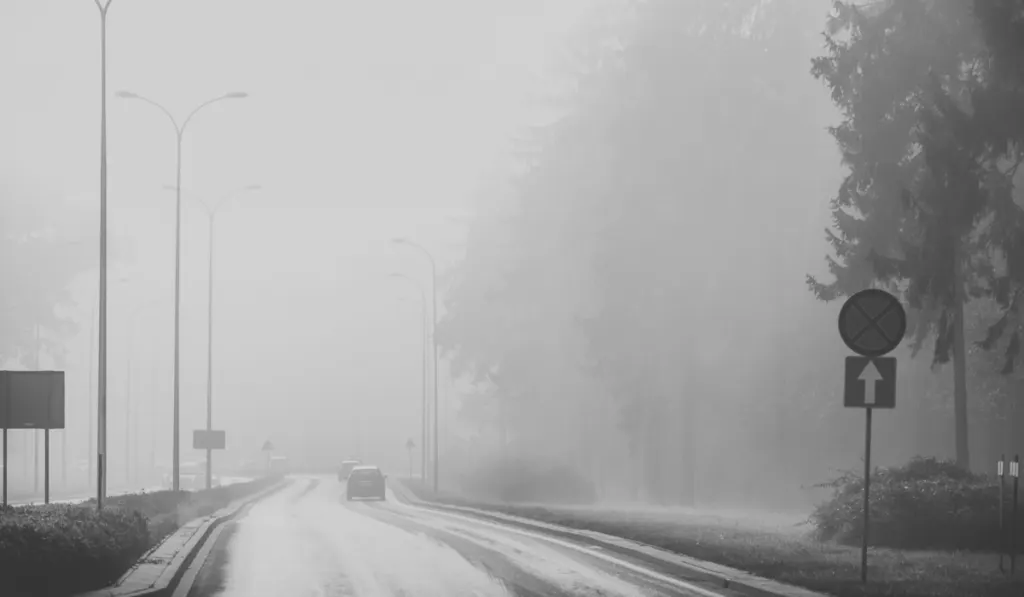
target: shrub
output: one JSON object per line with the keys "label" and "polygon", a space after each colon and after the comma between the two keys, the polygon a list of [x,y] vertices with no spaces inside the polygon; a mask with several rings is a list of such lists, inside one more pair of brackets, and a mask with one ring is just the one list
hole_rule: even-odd
{"label": "shrub", "polygon": [[97,511],[94,500],[72,505],[60,504],[0,508],[0,595],[7,597],[24,597],[69,595],[108,586],[122,575],[149,549],[190,519],[211,514],[235,500],[265,488],[280,478],[276,477],[196,492],[166,491],[132,494],[110,498],[102,511]]}
{"label": "shrub", "polygon": [[596,501],[596,491],[592,483],[574,470],[564,465],[554,465],[523,459],[503,459],[496,462],[485,463],[462,477],[461,485],[464,492],[478,498],[513,503],[531,502],[561,504],[590,504]]}
{"label": "shrub", "polygon": [[106,509],[101,512],[84,505],[6,507],[0,514],[0,580],[0,594],[7,596],[64,595],[108,585],[114,581],[149,548],[149,536],[146,519],[137,512],[116,508]]}
{"label": "shrub", "polygon": [[[999,528],[999,480],[964,471],[950,462],[927,458],[917,458],[902,467],[878,468],[872,473],[870,492],[870,518],[869,541],[871,545],[911,549],[998,550],[1003,540]],[[860,544],[862,540],[863,518],[863,473],[849,471],[821,486],[832,489],[832,497],[817,507],[811,517],[818,538],[848,544]],[[1010,523],[1008,507],[1012,499],[1012,491],[1008,482],[1004,498],[1007,505],[1007,524]],[[1024,520],[1017,528],[1018,537],[1024,538]]]}

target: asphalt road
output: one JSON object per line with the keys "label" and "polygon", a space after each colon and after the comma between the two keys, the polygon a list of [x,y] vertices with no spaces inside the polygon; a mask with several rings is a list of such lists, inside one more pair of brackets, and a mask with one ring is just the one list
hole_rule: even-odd
{"label": "asphalt road", "polygon": [[386,502],[346,502],[343,484],[330,477],[309,477],[252,506],[232,522],[224,524],[198,574],[187,597],[454,597],[559,596],[643,597],[731,597],[731,592],[674,578],[600,550],[466,516],[440,512],[399,502],[391,494]]}

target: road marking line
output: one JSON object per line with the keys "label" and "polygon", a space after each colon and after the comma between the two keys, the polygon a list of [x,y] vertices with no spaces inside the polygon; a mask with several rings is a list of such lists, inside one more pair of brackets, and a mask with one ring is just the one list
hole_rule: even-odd
{"label": "road marking line", "polygon": [[527,537],[556,545],[585,554],[614,565],[625,568],[639,575],[668,584],[681,589],[690,591],[706,597],[728,597],[729,593],[715,592],[689,582],[680,580],[653,570],[632,563],[621,558],[614,557],[586,546],[575,544],[564,540],[516,527],[512,525],[504,525],[480,518],[466,515],[408,504],[401,504],[402,507],[418,510],[490,527],[497,530],[515,533]]}

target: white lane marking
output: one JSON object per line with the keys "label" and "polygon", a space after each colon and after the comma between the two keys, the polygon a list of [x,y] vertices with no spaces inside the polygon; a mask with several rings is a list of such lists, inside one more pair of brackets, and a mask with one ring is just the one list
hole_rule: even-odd
{"label": "white lane marking", "polygon": [[569,594],[610,594],[633,597],[642,597],[647,594],[634,584],[594,566],[583,562],[545,544],[528,543],[506,533],[497,533],[479,528],[471,528],[449,522],[420,518],[412,518],[416,524],[436,529],[462,538],[497,553],[518,567],[538,578],[544,579],[560,587]]}

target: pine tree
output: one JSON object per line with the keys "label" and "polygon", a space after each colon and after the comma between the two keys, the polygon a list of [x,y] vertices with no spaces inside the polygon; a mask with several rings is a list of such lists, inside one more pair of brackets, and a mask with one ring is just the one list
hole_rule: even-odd
{"label": "pine tree", "polygon": [[865,9],[839,1],[826,37],[828,54],[813,61],[812,75],[827,83],[844,121],[831,131],[850,171],[832,202],[835,231],[825,231],[836,256],[827,258],[835,280],[825,285],[809,277],[809,286],[820,300],[832,300],[878,284],[902,295],[914,312],[914,350],[930,337],[935,337],[934,364],[953,361],[956,462],[969,468],[965,345],[963,315],[966,300],[989,291],[985,282],[989,268],[987,238],[973,234],[990,207],[985,168],[986,146],[973,101],[981,83],[979,65],[983,45],[969,6],[957,0],[908,0],[878,2]]}

